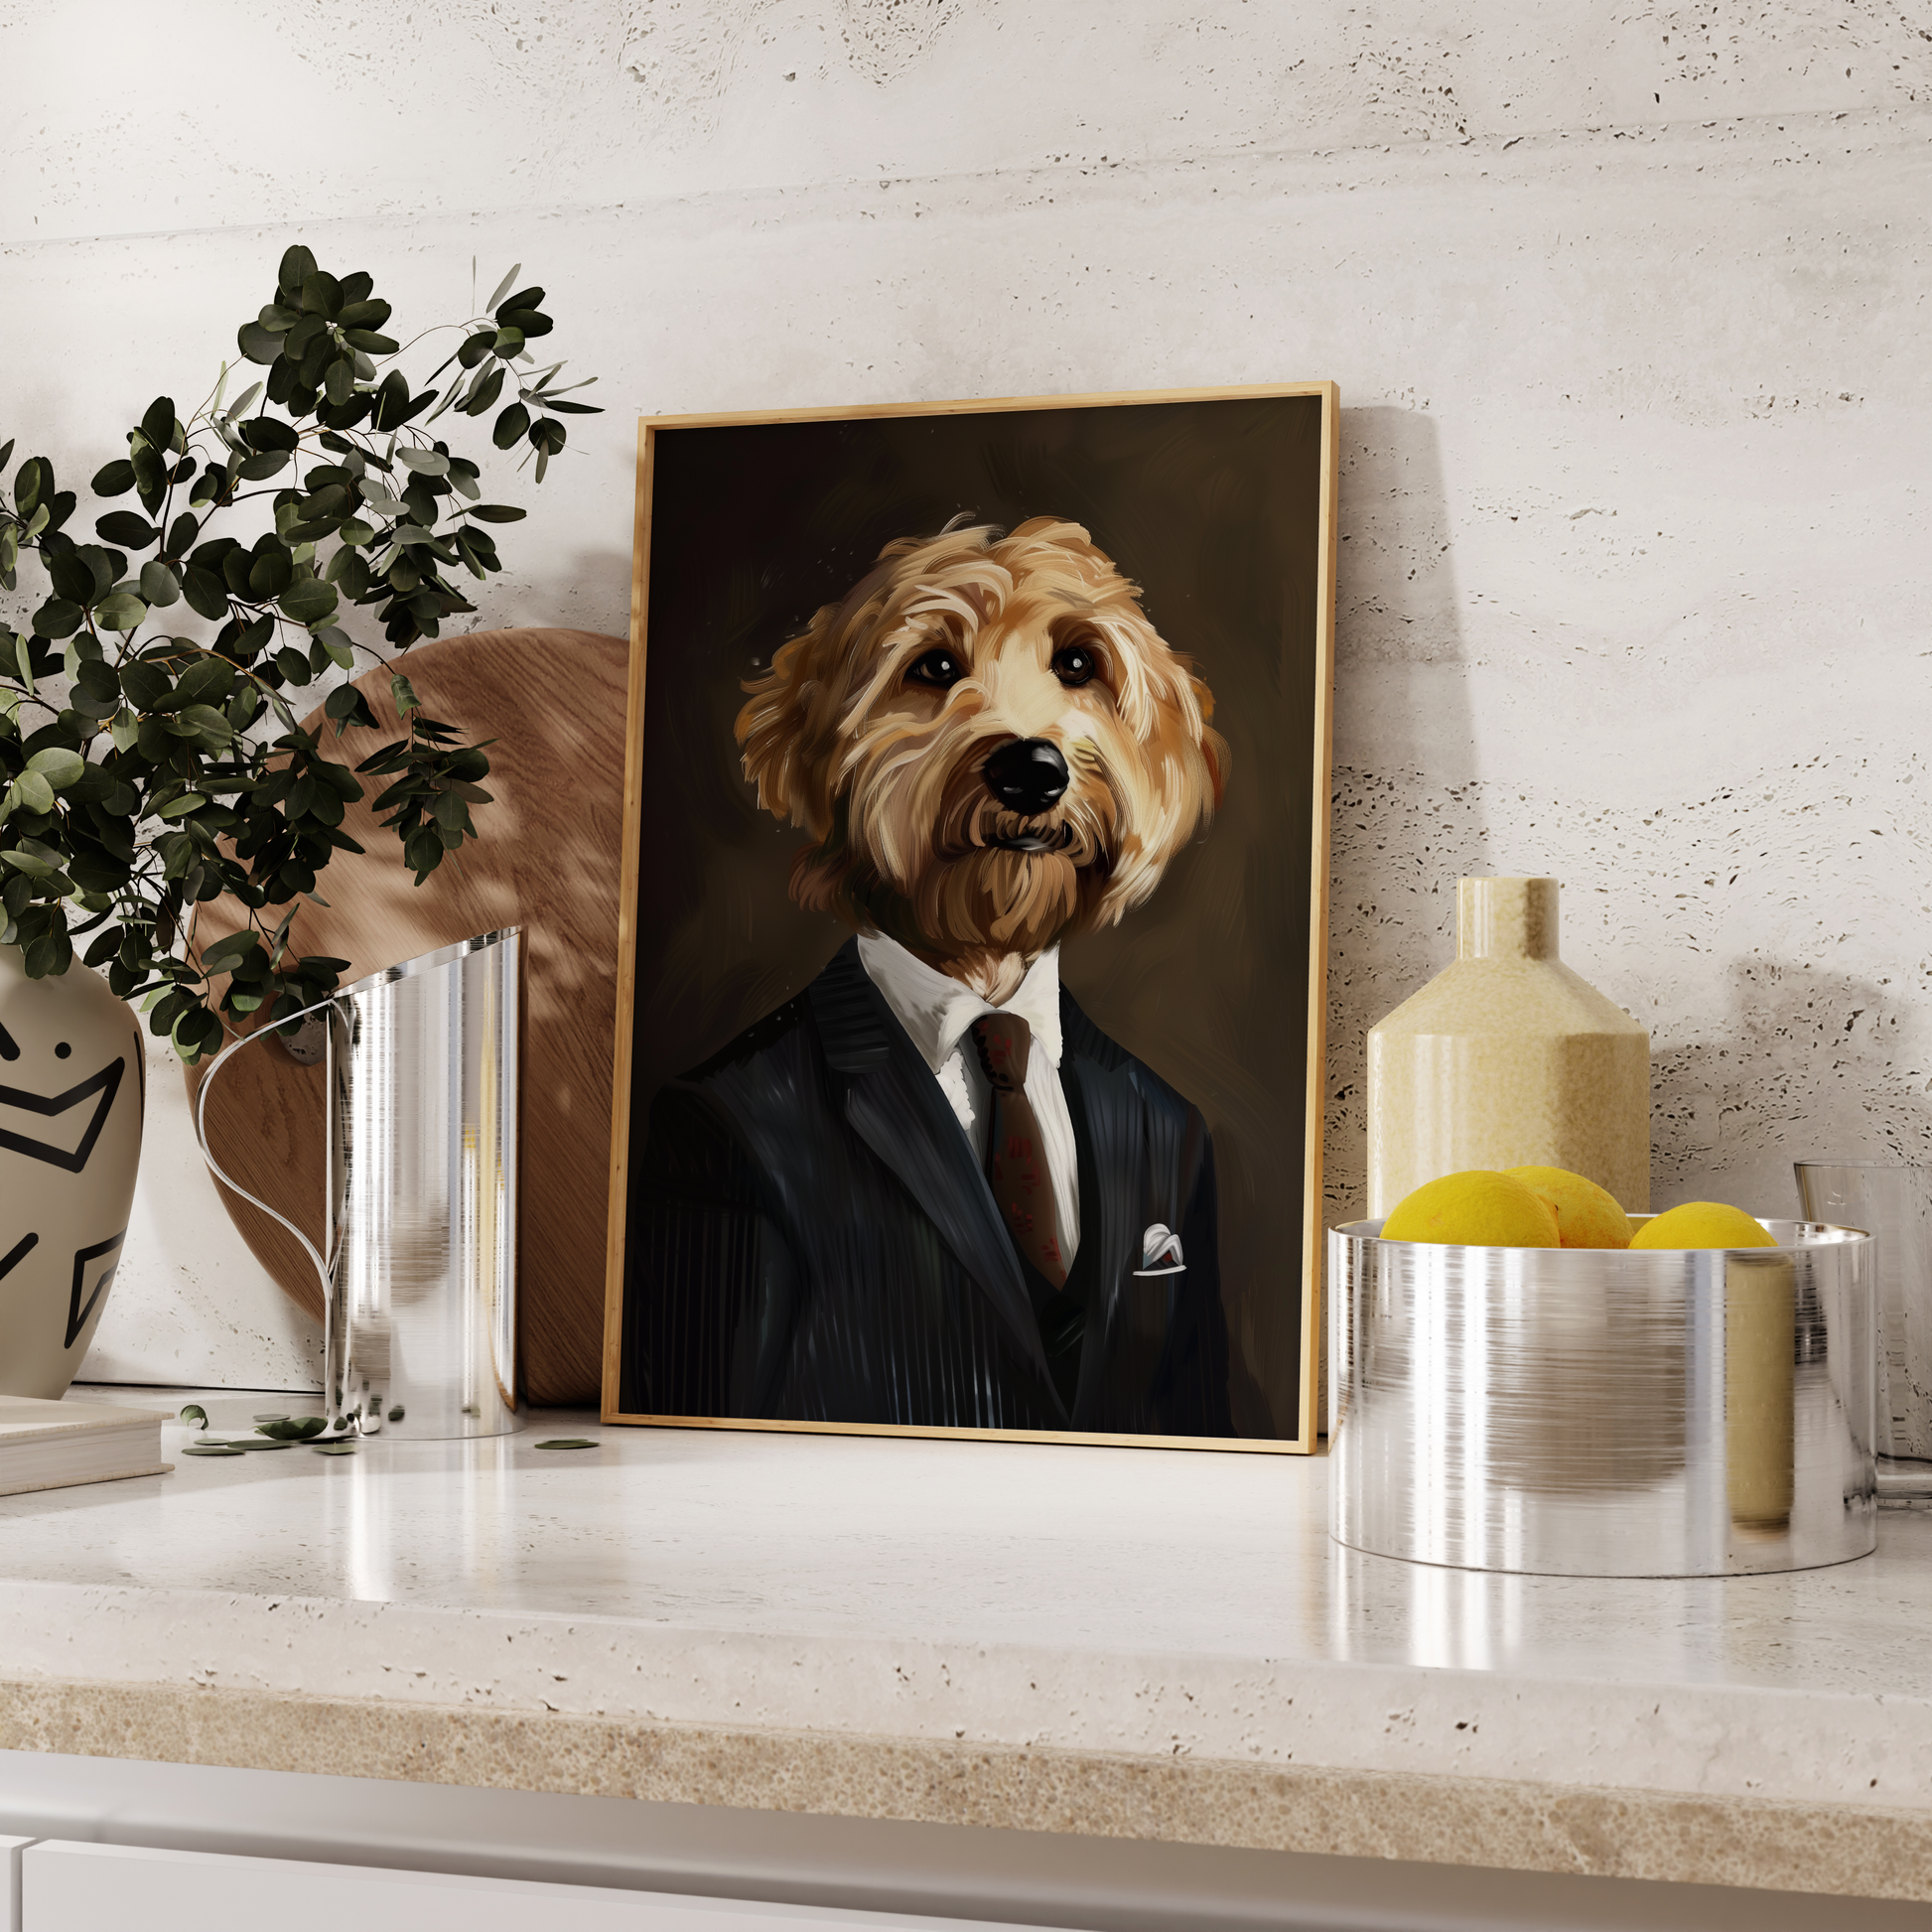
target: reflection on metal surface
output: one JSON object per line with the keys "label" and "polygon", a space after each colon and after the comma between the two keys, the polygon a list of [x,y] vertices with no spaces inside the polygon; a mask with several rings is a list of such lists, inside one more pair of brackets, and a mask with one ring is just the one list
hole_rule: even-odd
{"label": "reflection on metal surface", "polygon": [[197,1122],[205,1157],[220,1178],[295,1234],[319,1271],[325,1294],[325,1393],[334,1433],[391,1433],[416,1440],[487,1437],[516,1430],[515,1297],[518,1038],[520,932],[509,926],[369,975],[321,1004],[328,1033],[326,1199],[332,1246],[325,1259],[287,1219],[234,1184],[209,1154],[201,1119],[214,1078],[227,1057],[269,1035],[254,1034],[222,1050],[202,1085]]}
{"label": "reflection on metal surface", "polygon": [[1336,1418],[1331,1449],[1334,1536],[1359,1550],[1469,1569],[1584,1576],[1707,1576],[1797,1569],[1844,1561],[1870,1552],[1875,1541],[1873,1278],[1868,1235],[1817,1224],[1771,1220],[1779,1251],[1487,1250],[1380,1240],[1377,1220],[1331,1230],[1328,1251]]}
{"label": "reflection on metal surface", "polygon": [[1876,1278],[1878,1374],[1878,1485],[1880,1495],[1932,1496],[1932,1168],[1896,1164],[1799,1162],[1794,1165],[1803,1214],[1810,1219],[1860,1227],[1873,1235]]}

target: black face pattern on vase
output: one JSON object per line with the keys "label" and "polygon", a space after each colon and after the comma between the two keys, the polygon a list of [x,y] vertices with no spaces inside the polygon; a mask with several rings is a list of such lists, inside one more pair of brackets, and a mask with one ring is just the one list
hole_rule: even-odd
{"label": "black face pattern on vase", "polygon": [[[22,1088],[0,1084],[0,1147],[74,1174],[83,1172],[108,1118],[125,1071],[125,1058],[118,1056],[93,1075],[51,1097]],[[76,1146],[70,1150],[21,1130],[7,1118],[10,1109],[46,1120],[55,1120],[96,1094],[94,1109]],[[0,1029],[0,1058],[15,1059],[21,1049],[4,1029]]]}

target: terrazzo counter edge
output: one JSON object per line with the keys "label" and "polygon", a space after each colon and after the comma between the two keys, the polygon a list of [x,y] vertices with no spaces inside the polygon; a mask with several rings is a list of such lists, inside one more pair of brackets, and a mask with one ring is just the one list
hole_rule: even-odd
{"label": "terrazzo counter edge", "polygon": [[[1932,1900],[1932,1715],[1917,1700],[1591,1684],[1403,1667],[1038,1654],[1017,1646],[893,1646],[890,1659],[855,1646],[483,1611],[0,1583],[0,1748],[441,1784],[1913,1900]],[[1845,1796],[1854,1772],[1883,1765],[1892,1804]],[[1206,1708],[1190,1734],[1171,1721],[1170,1705]]]}

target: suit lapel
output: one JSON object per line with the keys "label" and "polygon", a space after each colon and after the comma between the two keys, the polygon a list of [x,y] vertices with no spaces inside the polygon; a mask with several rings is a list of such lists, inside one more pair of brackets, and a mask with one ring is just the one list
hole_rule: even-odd
{"label": "suit lapel", "polygon": [[1139,1261],[1141,1177],[1146,1167],[1142,1112],[1119,1064],[1118,1048],[1094,1028],[1063,987],[1061,995],[1062,1038],[1061,1076],[1078,1145],[1080,1203],[1080,1265],[1090,1270],[1082,1356],[1074,1418],[1093,1413],[1112,1359],[1110,1341],[1123,1281]]}
{"label": "suit lapel", "polygon": [[859,961],[856,942],[848,940],[809,991],[828,1064],[843,1087],[843,1109],[849,1125],[904,1185],[989,1301],[1025,1358],[1036,1368],[1050,1398],[1052,1385],[1021,1268],[977,1161],[940,1087]]}

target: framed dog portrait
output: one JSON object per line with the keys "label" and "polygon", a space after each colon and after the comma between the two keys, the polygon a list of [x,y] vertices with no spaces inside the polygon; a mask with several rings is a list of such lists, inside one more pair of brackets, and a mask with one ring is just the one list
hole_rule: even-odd
{"label": "framed dog portrait", "polygon": [[1338,393],[1311,384],[649,420],[640,425],[604,1384],[606,1421],[1305,1451],[1313,1449]]}

